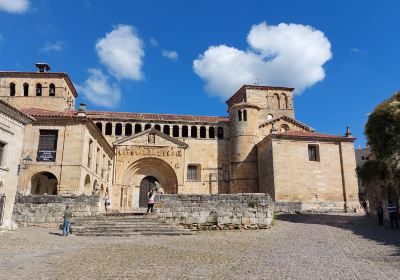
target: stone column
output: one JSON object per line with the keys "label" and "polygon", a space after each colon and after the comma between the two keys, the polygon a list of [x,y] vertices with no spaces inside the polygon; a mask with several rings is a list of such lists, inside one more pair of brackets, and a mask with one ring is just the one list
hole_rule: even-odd
{"label": "stone column", "polygon": [[115,131],[116,123],[112,123],[112,131],[110,136],[115,136]]}
{"label": "stone column", "polygon": [[121,123],[122,127],[122,132],[121,136],[125,136],[125,129],[126,123]]}

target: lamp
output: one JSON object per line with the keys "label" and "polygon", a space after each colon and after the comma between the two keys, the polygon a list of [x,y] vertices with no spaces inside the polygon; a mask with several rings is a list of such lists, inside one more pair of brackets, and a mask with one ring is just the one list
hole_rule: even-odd
{"label": "lamp", "polygon": [[33,161],[31,156],[29,155],[28,155],[24,157],[21,162],[18,166],[18,170],[17,172],[18,176],[19,174],[22,168],[23,169],[27,169],[27,165],[31,163]]}

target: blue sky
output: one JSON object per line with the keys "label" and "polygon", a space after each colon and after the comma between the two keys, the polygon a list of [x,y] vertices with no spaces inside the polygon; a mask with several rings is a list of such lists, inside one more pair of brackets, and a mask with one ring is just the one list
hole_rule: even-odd
{"label": "blue sky", "polygon": [[[0,70],[34,71],[34,62],[47,61],[56,72],[67,72],[78,88],[80,96],[78,102],[86,102],[89,109],[100,110],[227,116],[225,101],[236,84],[244,82],[254,84],[258,78],[262,83],[283,86],[295,86],[298,90],[294,100],[296,118],[325,133],[343,134],[347,124],[358,139],[356,145],[366,145],[363,130],[369,112],[380,102],[399,90],[400,40],[399,1],[284,1],[150,1],[96,1],[0,0]],[[302,55],[311,49],[311,56]]]}

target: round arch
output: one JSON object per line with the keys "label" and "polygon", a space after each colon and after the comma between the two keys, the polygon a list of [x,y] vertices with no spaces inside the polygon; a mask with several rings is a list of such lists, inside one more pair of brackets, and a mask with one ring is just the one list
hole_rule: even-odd
{"label": "round arch", "polygon": [[90,195],[92,191],[91,184],[90,176],[88,175],[86,175],[84,182],[84,194]]}
{"label": "round arch", "polygon": [[166,194],[176,194],[178,190],[178,182],[176,174],[174,170],[168,163],[163,160],[155,158],[143,158],[132,163],[126,170],[123,177],[123,185],[139,186],[142,180],[146,177],[151,176],[157,179],[157,180],[164,190]]}
{"label": "round arch", "polygon": [[41,172],[35,173],[31,178],[31,194],[41,195],[45,194],[52,195],[57,195],[58,193],[58,180],[56,176],[52,173],[47,171],[43,171]]}

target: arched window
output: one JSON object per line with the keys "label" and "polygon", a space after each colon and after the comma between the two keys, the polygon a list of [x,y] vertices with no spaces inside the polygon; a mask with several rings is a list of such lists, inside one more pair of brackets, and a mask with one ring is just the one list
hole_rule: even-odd
{"label": "arched window", "polygon": [[215,131],[214,127],[209,127],[209,138],[215,138]]}
{"label": "arched window", "polygon": [[183,138],[187,138],[188,136],[188,126],[182,126],[182,136]]}
{"label": "arched window", "polygon": [[119,136],[122,135],[122,125],[121,123],[117,123],[115,127],[115,135]]}
{"label": "arched window", "polygon": [[125,125],[125,136],[129,136],[132,135],[132,124],[128,123]]}
{"label": "arched window", "polygon": [[170,135],[170,126],[168,125],[164,125],[163,129],[163,133],[169,135]]}
{"label": "arched window", "polygon": [[140,133],[142,130],[142,125],[140,124],[135,124],[135,131],[134,129],[135,134],[138,133]]}
{"label": "arched window", "polygon": [[42,96],[42,85],[39,83],[37,83],[36,86],[36,96]]}
{"label": "arched window", "polygon": [[223,139],[224,137],[224,132],[222,127],[218,127],[217,131],[217,135],[218,139]]}
{"label": "arched window", "polygon": [[106,123],[105,130],[105,135],[112,135],[112,124],[110,123]]}
{"label": "arched window", "polygon": [[280,131],[284,132],[289,131],[289,126],[286,124],[282,124],[280,130]]}
{"label": "arched window", "polygon": [[271,104],[273,109],[279,109],[280,107],[280,99],[278,94],[274,94],[272,97],[272,104]]}
{"label": "arched window", "polygon": [[191,138],[197,138],[197,127],[196,126],[192,126],[191,129]]}
{"label": "arched window", "polygon": [[241,110],[238,110],[238,121],[242,121],[242,114]]}
{"label": "arched window", "polygon": [[179,126],[178,125],[174,125],[173,128],[173,137],[179,137]]}
{"label": "arched window", "polygon": [[203,126],[201,126],[200,129],[200,138],[206,138],[206,128]]}
{"label": "arched window", "polygon": [[145,130],[150,129],[151,128],[151,124],[146,124],[145,126]]}
{"label": "arched window", "polygon": [[49,96],[55,96],[56,90],[55,86],[52,82],[49,86]]}
{"label": "arched window", "polygon": [[9,87],[10,89],[10,96],[15,96],[16,90],[15,84],[14,83],[10,83]]}
{"label": "arched window", "polygon": [[243,121],[247,121],[247,111],[245,110],[243,110]]}
{"label": "arched window", "polygon": [[24,96],[28,96],[29,94],[29,85],[26,83],[24,83],[23,88],[23,94]]}
{"label": "arched window", "polygon": [[161,126],[158,124],[157,123],[154,127],[155,130],[161,131]]}
{"label": "arched window", "polygon": [[99,130],[102,131],[102,123],[101,122],[97,122],[96,125]]}
{"label": "arched window", "polygon": [[283,109],[287,109],[288,100],[286,94],[282,94],[282,97],[281,104],[282,102],[281,106],[282,104],[281,108]]}

